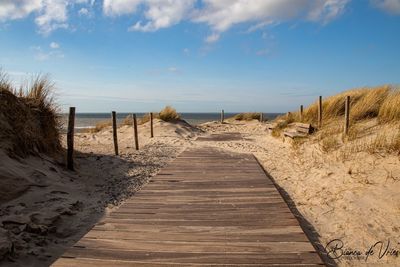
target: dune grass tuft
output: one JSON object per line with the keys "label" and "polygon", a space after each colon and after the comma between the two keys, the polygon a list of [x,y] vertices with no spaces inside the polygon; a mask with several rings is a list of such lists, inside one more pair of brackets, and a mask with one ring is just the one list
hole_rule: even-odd
{"label": "dune grass tuft", "polygon": [[379,121],[383,123],[398,121],[400,120],[400,89],[392,89],[388,96],[383,102],[379,110],[378,117]]}
{"label": "dune grass tuft", "polygon": [[159,112],[158,117],[160,119],[167,122],[171,122],[180,120],[181,118],[180,116],[173,107],[169,106],[166,106],[164,109]]}
{"label": "dune grass tuft", "polygon": [[[322,105],[323,111],[323,125],[316,134],[316,138],[322,151],[328,153],[339,149],[344,146],[351,147],[351,151],[358,152],[365,151],[370,153],[391,152],[398,152],[400,149],[400,130],[396,128],[400,121],[400,89],[392,86],[385,85],[371,88],[365,88],[349,90],[323,99]],[[306,108],[303,113],[303,120],[301,121],[300,112],[290,112],[275,119],[278,126],[272,136],[278,136],[291,122],[302,122],[316,125],[318,121],[318,102],[315,102]],[[350,128],[347,136],[343,135],[344,124],[345,102],[346,96],[350,96]],[[392,130],[386,131],[387,127]]]}
{"label": "dune grass tuft", "polygon": [[[350,103],[351,107],[350,118],[353,123],[367,119],[378,118],[383,122],[398,120],[400,119],[400,96],[399,89],[387,85],[370,88],[365,88],[349,90],[323,99],[322,105],[323,111],[323,124],[329,124],[333,120],[344,117],[345,109],[345,100],[346,96],[350,96]],[[309,123],[316,125],[318,121],[318,102],[315,102],[304,109],[302,122]],[[292,112],[290,119],[287,115],[278,117],[277,119],[282,119],[300,122],[300,112]]]}
{"label": "dune grass tuft", "polygon": [[0,74],[0,147],[7,150],[10,155],[24,156],[38,152],[45,153],[55,153],[61,150],[60,137],[60,132],[61,124],[58,114],[58,107],[54,100],[54,85],[50,80],[48,76],[39,75],[17,91],[7,79],[5,74]]}
{"label": "dune grass tuft", "polygon": [[261,116],[261,114],[259,113],[239,113],[234,116],[233,119],[239,121],[247,121],[256,120],[260,120]]}
{"label": "dune grass tuft", "polygon": [[377,87],[366,91],[358,101],[352,103],[351,112],[351,117],[350,117],[352,121],[359,121],[364,119],[375,118],[378,116],[380,108],[389,95],[390,90],[390,86],[383,86],[381,87]]}
{"label": "dune grass tuft", "polygon": [[[167,106],[158,113],[153,113],[153,118],[156,118],[162,120],[166,122],[175,122],[181,120],[181,118],[180,114],[177,113],[176,109],[170,106]],[[150,121],[150,114],[148,113],[143,116],[140,121],[140,124],[142,124],[146,123]]]}

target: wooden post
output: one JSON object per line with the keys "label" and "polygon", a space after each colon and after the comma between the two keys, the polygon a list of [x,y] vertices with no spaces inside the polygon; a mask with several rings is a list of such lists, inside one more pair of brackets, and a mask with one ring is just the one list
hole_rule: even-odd
{"label": "wooden post", "polygon": [[322,118],[323,114],[322,107],[322,96],[319,96],[318,107],[318,128],[321,128],[322,126]]}
{"label": "wooden post", "polygon": [[138,133],[137,122],[136,114],[132,114],[133,124],[134,129],[135,145],[136,150],[140,150],[139,149]]}
{"label": "wooden post", "polygon": [[260,122],[263,122],[263,113],[261,111],[260,116]]}
{"label": "wooden post", "polygon": [[116,112],[114,111],[112,111],[112,121],[113,133],[114,147],[115,151],[115,155],[119,155],[118,148],[117,131],[116,114]]}
{"label": "wooden post", "polygon": [[68,169],[73,171],[74,169],[73,159],[74,143],[74,133],[75,113],[75,107],[70,107],[69,112],[68,126],[67,135],[67,167]]}
{"label": "wooden post", "polygon": [[344,134],[347,135],[348,135],[349,127],[350,115],[349,117],[350,113],[350,96],[346,96],[345,103],[345,117]]}
{"label": "wooden post", "polygon": [[300,105],[300,122],[303,122],[303,105]]}
{"label": "wooden post", "polygon": [[153,123],[153,113],[150,113],[150,120],[151,134],[151,138],[155,137],[154,136]]}
{"label": "wooden post", "polygon": [[221,122],[223,125],[224,121],[224,110],[221,110]]}

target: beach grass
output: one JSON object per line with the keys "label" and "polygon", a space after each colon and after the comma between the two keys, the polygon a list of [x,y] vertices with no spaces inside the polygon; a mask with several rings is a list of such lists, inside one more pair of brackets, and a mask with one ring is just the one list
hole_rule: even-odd
{"label": "beach grass", "polygon": [[59,109],[55,102],[54,96],[55,86],[48,76],[43,75],[39,75],[27,82],[17,90],[8,79],[6,74],[0,73],[0,116],[2,117],[0,130],[0,134],[3,140],[9,140],[9,142],[4,142],[0,145],[10,153],[22,156],[39,152],[48,153],[54,153],[60,151],[61,147],[60,140],[60,134],[61,124],[58,111]]}
{"label": "beach grass", "polygon": [[177,121],[181,119],[181,116],[177,113],[176,109],[170,106],[166,106],[164,109],[159,112],[158,117],[160,119],[164,121],[169,122]]}
{"label": "beach grass", "polygon": [[[322,103],[323,113],[322,125],[310,138],[314,136],[323,152],[328,153],[343,148],[349,154],[356,152],[365,151],[370,153],[393,152],[400,153],[400,89],[393,86],[384,85],[371,88],[363,88],[350,90],[325,98]],[[318,101],[305,108],[302,121],[299,111],[293,112],[289,112],[276,118],[276,127],[272,132],[272,136],[277,137],[281,137],[284,130],[288,127],[290,123],[297,122],[311,123],[314,127],[318,125]],[[350,96],[350,127],[347,135],[343,135],[344,126],[345,102],[346,96]]]}
{"label": "beach grass", "polygon": [[261,114],[260,113],[250,112],[248,113],[242,113],[236,114],[233,118],[234,120],[241,121],[247,121],[256,120],[260,120],[261,116]]}

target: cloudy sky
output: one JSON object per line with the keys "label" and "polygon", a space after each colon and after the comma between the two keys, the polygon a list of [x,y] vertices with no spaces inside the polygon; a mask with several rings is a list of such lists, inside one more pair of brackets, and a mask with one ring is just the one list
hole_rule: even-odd
{"label": "cloudy sky", "polygon": [[79,112],[138,111],[156,110],[167,104],[175,106],[179,111],[212,112],[224,109],[232,112],[243,111],[284,112],[295,109],[301,104],[310,104],[319,95],[327,96],[350,88],[383,84],[400,84],[400,0],[0,0],[0,66],[16,84],[22,84],[27,77],[39,73],[49,73],[56,83],[58,99],[65,111],[68,106],[76,106]]}

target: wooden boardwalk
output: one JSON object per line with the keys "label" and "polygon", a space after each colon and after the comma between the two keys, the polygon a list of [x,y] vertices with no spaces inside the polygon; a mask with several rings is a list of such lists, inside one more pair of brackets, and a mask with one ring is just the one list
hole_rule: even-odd
{"label": "wooden boardwalk", "polygon": [[126,202],[121,207],[99,223],[57,261],[54,266],[172,266],[178,265],[191,266],[309,266],[323,265],[322,261],[305,235],[296,219],[272,182],[252,155],[232,153],[211,148],[201,148],[186,150],[173,162],[152,179],[150,183]]}

